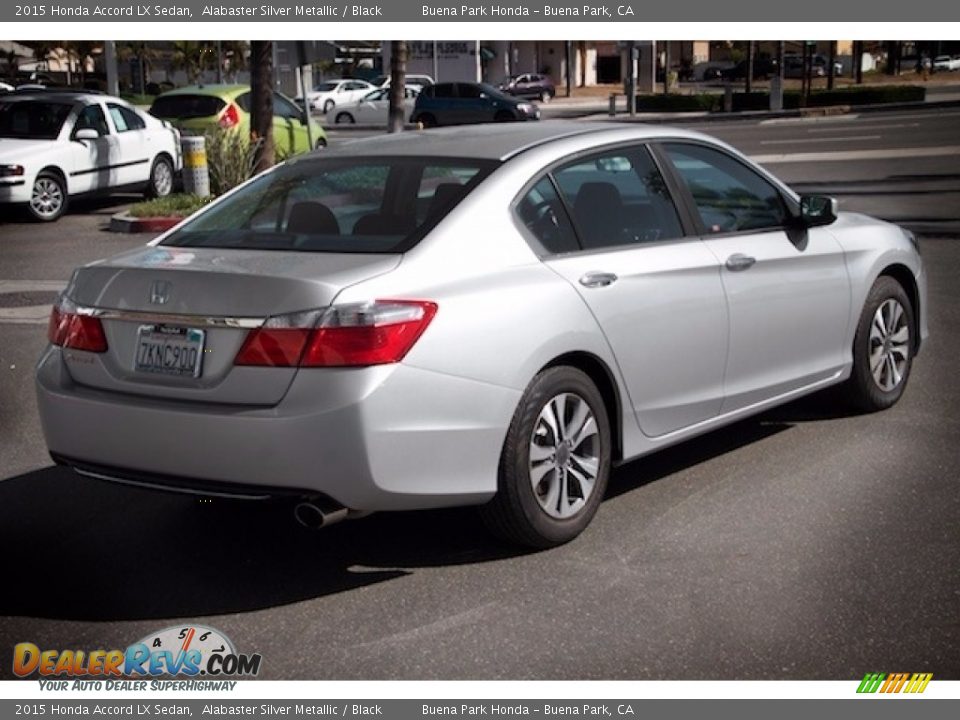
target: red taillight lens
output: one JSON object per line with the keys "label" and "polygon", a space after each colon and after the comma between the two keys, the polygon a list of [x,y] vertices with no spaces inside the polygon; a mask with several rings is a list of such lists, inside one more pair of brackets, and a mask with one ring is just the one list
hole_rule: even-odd
{"label": "red taillight lens", "polygon": [[369,303],[332,307],[321,313],[301,313],[273,318],[249,334],[235,360],[236,365],[323,367],[355,367],[399,362],[409,351],[428,326],[438,307],[433,301],[379,300]]}
{"label": "red taillight lens", "polygon": [[67,348],[92,352],[101,353],[107,351],[107,343],[102,324],[98,318],[88,315],[81,315],[74,312],[68,301],[61,300],[52,310],[48,326],[48,339],[52,344]]}
{"label": "red taillight lens", "polygon": [[227,107],[223,112],[218,121],[219,126],[224,129],[229,129],[234,127],[240,122],[239,111],[236,105],[231,103]]}
{"label": "red taillight lens", "polygon": [[243,365],[281,367],[297,366],[312,330],[303,328],[273,328],[261,327],[250,332],[235,359],[234,365]]}

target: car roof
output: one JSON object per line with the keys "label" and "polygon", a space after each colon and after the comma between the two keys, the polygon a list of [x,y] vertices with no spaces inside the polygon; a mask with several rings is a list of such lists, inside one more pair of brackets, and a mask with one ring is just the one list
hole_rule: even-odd
{"label": "car roof", "polygon": [[4,102],[9,101],[39,100],[72,104],[81,102],[86,103],[105,101],[113,102],[117,101],[125,103],[121,98],[97,93],[83,92],[64,90],[28,90],[16,91],[3,95]]}
{"label": "car roof", "polygon": [[234,97],[250,90],[250,86],[241,84],[206,84],[202,85],[194,85],[181,87],[162,93],[159,97],[182,95],[203,95],[219,97]]}
{"label": "car roof", "polygon": [[631,139],[639,140],[681,136],[702,137],[698,134],[657,125],[627,124],[611,122],[596,122],[574,123],[567,121],[544,121],[523,123],[495,123],[465,127],[450,127],[383,135],[344,142],[334,147],[310,153],[310,157],[422,156],[472,158],[504,161],[532,148],[587,134],[620,133],[631,129]]}

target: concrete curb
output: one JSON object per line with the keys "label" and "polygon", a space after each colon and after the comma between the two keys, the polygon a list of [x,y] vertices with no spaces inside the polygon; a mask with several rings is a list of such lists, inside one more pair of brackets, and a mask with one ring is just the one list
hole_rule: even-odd
{"label": "concrete curb", "polygon": [[149,217],[141,218],[135,217],[126,212],[122,212],[112,216],[108,228],[109,232],[126,233],[161,233],[180,223],[185,218],[179,217]]}

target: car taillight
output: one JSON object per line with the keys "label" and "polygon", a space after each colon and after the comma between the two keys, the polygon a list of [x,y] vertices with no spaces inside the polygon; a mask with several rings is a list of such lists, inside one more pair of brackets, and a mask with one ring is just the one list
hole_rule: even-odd
{"label": "car taillight", "polygon": [[235,360],[236,365],[284,367],[358,367],[399,362],[409,351],[428,326],[437,311],[437,304],[427,301],[379,300],[371,303],[353,304],[330,307],[325,310],[272,317],[248,335]]}
{"label": "car taillight", "polygon": [[48,326],[48,339],[52,344],[66,348],[101,353],[107,351],[107,342],[101,321],[94,316],[78,314],[73,304],[68,300],[61,298],[53,308],[51,314]]}
{"label": "car taillight", "polygon": [[239,113],[237,106],[231,102],[223,112],[218,121],[219,126],[224,129],[229,129],[234,127],[239,124],[240,120]]}

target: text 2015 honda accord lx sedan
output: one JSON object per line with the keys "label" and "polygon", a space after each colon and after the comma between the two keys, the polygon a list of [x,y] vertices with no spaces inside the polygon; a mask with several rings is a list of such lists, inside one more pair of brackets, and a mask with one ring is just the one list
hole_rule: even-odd
{"label": "text 2015 honda accord lx sedan", "polygon": [[926,328],[926,281],[915,239],[897,226],[837,210],[829,197],[801,197],[726,145],[699,134],[669,128],[544,124],[411,133],[346,143],[338,149],[289,161],[237,189],[150,245],[77,270],[51,315],[49,342],[37,372],[39,407],[52,457],[86,475],[167,488],[242,497],[296,495],[300,521],[320,524],[362,512],[476,504],[496,534],[539,548],[567,541],[584,529],[599,507],[611,466],[833,384],[845,383],[853,401],[865,410],[885,409],[900,399]]}

